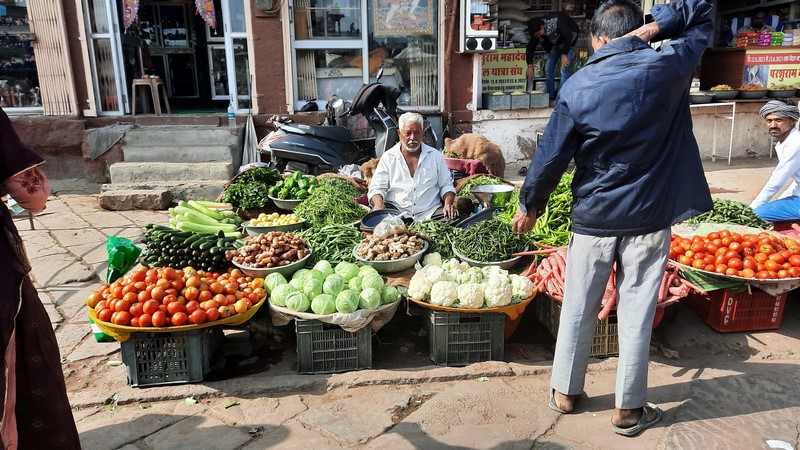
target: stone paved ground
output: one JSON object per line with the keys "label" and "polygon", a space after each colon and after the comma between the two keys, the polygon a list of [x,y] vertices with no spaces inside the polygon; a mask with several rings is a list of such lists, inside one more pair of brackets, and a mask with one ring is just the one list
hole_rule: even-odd
{"label": "stone paved ground", "polygon": [[[508,341],[504,360],[456,368],[431,366],[424,333],[416,339],[401,335],[397,328],[419,326],[404,310],[374,340],[374,369],[331,375],[297,375],[291,332],[271,327],[263,320],[242,331],[228,331],[225,348],[226,356],[252,355],[238,362],[235,370],[220,369],[220,375],[195,384],[137,388],[127,386],[125,366],[112,365],[121,360],[118,343],[97,343],[90,332],[84,300],[105,275],[106,237],[123,236],[139,241],[144,223],[166,223],[167,213],[147,211],[113,212],[99,209],[95,194],[86,194],[86,185],[61,183],[50,200],[46,211],[35,216],[35,229],[31,231],[27,219],[16,220],[34,267],[33,275],[56,332],[75,417],[84,448],[137,450],[188,448],[218,449],[371,448],[589,449],[626,448],[647,449],[768,448],[766,439],[782,440],[797,448],[800,413],[797,340],[800,336],[798,298],[791,296],[779,331],[719,334],[713,331],[683,305],[673,306],[656,334],[659,349],[650,362],[650,400],[660,405],[665,412],[663,423],[633,440],[617,436],[608,428],[613,401],[615,357],[592,363],[586,386],[587,397],[573,415],[561,416],[546,408],[552,341],[534,319],[523,323],[533,337]],[[775,160],[741,160],[728,167],[724,162],[706,163],[706,174],[714,194],[749,202],[766,179]],[[509,166],[507,178],[518,180],[518,164]],[[679,352],[677,358],[667,358],[665,348]]]}

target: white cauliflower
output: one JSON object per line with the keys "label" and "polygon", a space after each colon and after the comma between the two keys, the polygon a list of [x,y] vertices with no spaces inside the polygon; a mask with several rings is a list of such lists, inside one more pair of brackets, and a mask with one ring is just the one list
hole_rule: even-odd
{"label": "white cauliflower", "polygon": [[432,265],[441,266],[443,262],[441,256],[438,252],[432,252],[434,253],[429,253],[424,257],[422,265],[425,266]]}
{"label": "white cauliflower", "polygon": [[453,281],[453,278],[445,272],[445,271],[442,267],[434,265],[425,266],[422,270],[416,273],[422,272],[427,280],[428,280],[432,283],[439,281]]}
{"label": "white cauliflower", "polygon": [[459,273],[455,280],[460,284],[473,283],[479,283],[483,281],[485,277],[483,273],[480,268],[476,267],[472,267],[467,270]]}
{"label": "white cauliflower", "polygon": [[513,274],[509,276],[509,280],[512,286],[512,296],[522,299],[526,299],[531,296],[534,292],[534,285],[532,281],[526,277]]}
{"label": "white cauliflower", "polygon": [[452,281],[439,281],[434,283],[430,292],[430,303],[434,305],[445,306],[449,307],[453,305],[457,299],[457,284]]}
{"label": "white cauliflower", "polygon": [[470,282],[468,283],[459,285],[456,290],[458,300],[460,307],[465,308],[477,309],[482,307],[484,302],[484,288],[478,283]]}
{"label": "white cauliflower", "polygon": [[426,278],[425,274],[422,270],[418,270],[412,277],[410,281],[407,294],[411,298],[419,300],[426,300],[432,287],[433,283]]}
{"label": "white cauliflower", "polygon": [[470,267],[468,263],[462,262],[455,258],[451,258],[443,263],[442,266],[445,270],[447,272],[455,276],[459,273],[468,270]]}
{"label": "white cauliflower", "polygon": [[507,277],[508,275],[508,271],[504,269],[501,269],[497,266],[486,266],[482,268],[482,271],[486,278],[487,278],[492,275],[502,275],[503,277]]}
{"label": "white cauliflower", "polygon": [[512,297],[512,287],[507,276],[497,275],[490,275],[483,284],[485,295],[485,301],[488,307],[501,307],[510,304]]}

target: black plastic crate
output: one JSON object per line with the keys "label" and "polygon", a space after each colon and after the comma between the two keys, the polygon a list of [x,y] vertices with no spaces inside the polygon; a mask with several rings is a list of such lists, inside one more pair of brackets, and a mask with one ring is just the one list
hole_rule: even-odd
{"label": "black plastic crate", "polygon": [[340,326],[330,324],[317,320],[294,319],[297,338],[298,368],[298,374],[309,374],[343,372],[368,368],[372,367],[372,329],[368,326],[354,333],[343,330]]}
{"label": "black plastic crate", "polygon": [[203,376],[208,372],[213,358],[220,346],[223,338],[223,331],[217,327],[209,327],[198,330],[168,333],[132,333],[129,339],[121,343],[122,360],[126,366],[128,383],[135,387],[139,387],[196,382],[203,380]]}
{"label": "black plastic crate", "polygon": [[450,312],[431,310],[429,335],[430,341],[430,357],[435,364],[450,366],[462,366],[478,362],[493,360],[502,360],[504,355],[504,340],[505,314],[499,313],[470,313]]}

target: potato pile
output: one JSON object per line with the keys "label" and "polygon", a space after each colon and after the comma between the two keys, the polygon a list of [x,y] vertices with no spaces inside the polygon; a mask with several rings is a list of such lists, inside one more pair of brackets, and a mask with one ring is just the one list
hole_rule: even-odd
{"label": "potato pile", "polygon": [[419,252],[423,249],[425,240],[414,232],[406,232],[405,233],[397,234],[382,238],[372,235],[367,237],[358,244],[355,250],[356,255],[363,259],[371,261],[386,261],[406,258]]}
{"label": "potato pile", "polygon": [[236,250],[226,251],[226,258],[242,266],[253,268],[268,268],[284,266],[298,261],[306,257],[310,251],[304,240],[287,232],[275,231],[246,238],[242,247]]}

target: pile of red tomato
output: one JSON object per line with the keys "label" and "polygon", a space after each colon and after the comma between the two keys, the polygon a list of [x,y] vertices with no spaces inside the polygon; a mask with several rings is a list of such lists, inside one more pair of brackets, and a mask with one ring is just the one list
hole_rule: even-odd
{"label": "pile of red tomato", "polygon": [[669,258],[680,263],[697,269],[726,275],[762,279],[779,279],[800,277],[800,242],[790,238],[781,238],[766,232],[755,234],[740,234],[725,230],[710,233],[705,237],[695,235],[690,239],[673,234],[670,246]]}
{"label": "pile of red tomato", "polygon": [[142,328],[175,326],[206,323],[244,313],[266,296],[263,279],[246,276],[237,269],[222,274],[209,272],[176,270],[168,267],[147,269],[142,267],[109,284],[105,284],[88,296],[87,303],[89,307],[94,308],[99,321]]}

